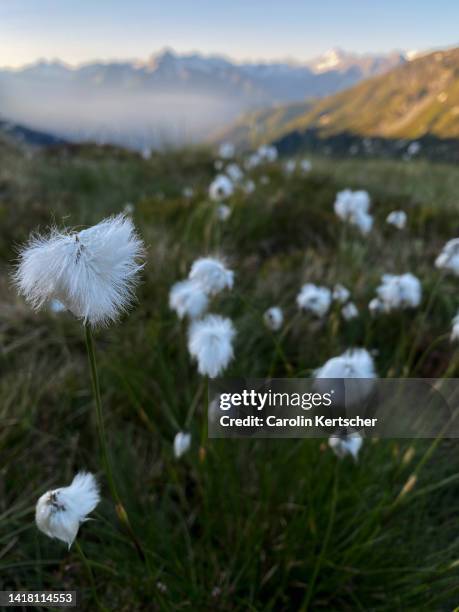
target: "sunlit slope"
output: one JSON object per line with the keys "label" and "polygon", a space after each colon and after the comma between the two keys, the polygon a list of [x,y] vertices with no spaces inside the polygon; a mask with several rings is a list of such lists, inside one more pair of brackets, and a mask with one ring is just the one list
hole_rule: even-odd
{"label": "sunlit slope", "polygon": [[[365,81],[343,92],[326,98],[316,103],[282,107],[263,113],[259,131],[264,130],[265,139],[274,140],[293,132],[300,132],[310,129],[318,129],[321,135],[326,136],[343,132],[350,132],[363,136],[377,136],[389,138],[418,138],[428,134],[443,138],[459,138],[459,49],[432,53],[405,64],[385,74]],[[254,123],[252,117],[246,117],[224,135],[228,138],[234,137],[237,142],[241,142],[240,136],[249,133]],[[253,144],[250,139],[243,144]]]}

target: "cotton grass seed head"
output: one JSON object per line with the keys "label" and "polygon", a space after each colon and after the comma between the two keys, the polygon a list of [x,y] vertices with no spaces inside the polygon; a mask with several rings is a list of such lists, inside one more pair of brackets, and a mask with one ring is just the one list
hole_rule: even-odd
{"label": "cotton grass seed head", "polygon": [[354,191],[347,189],[337,193],[334,205],[335,214],[344,221],[349,223],[357,227],[364,236],[371,231],[373,224],[373,218],[369,213],[371,201],[368,193],[362,190]]}
{"label": "cotton grass seed head", "polygon": [[341,310],[342,317],[347,321],[348,321],[352,320],[358,317],[359,313],[359,312],[356,306],[353,302],[349,302],[343,306]]}
{"label": "cotton grass seed head", "polygon": [[319,392],[323,392],[328,391],[335,386],[332,380],[341,379],[345,380],[344,391],[345,389],[345,405],[350,406],[361,403],[369,396],[374,386],[374,381],[376,374],[373,357],[366,349],[348,349],[339,356],[329,359],[324,365],[314,372],[315,381],[314,386]]}
{"label": "cotton grass seed head", "polygon": [[334,300],[342,304],[346,303],[350,297],[350,292],[346,287],[341,284],[337,283],[333,288],[333,292],[332,294],[333,300]]}
{"label": "cotton grass seed head", "polygon": [[189,330],[188,343],[188,348],[191,355],[198,363],[198,370],[201,375],[213,378],[217,377],[228,365],[233,357],[233,341],[236,332],[230,319],[215,315],[208,315],[202,319],[192,323]]}
{"label": "cotton grass seed head", "polygon": [[284,318],[283,313],[280,307],[275,306],[268,309],[264,314],[263,319],[265,324],[267,328],[273,331],[278,331],[282,326]]}
{"label": "cotton grass seed head", "polygon": [[338,458],[342,459],[348,455],[352,456],[356,462],[358,459],[358,455],[363,443],[363,439],[359,432],[352,432],[348,434],[338,435],[332,435],[328,441],[330,447]]}
{"label": "cotton grass seed head", "polygon": [[14,275],[14,280],[20,294],[24,296],[34,309],[38,310],[53,299],[60,301],[74,316],[93,327],[106,325],[118,319],[120,315],[128,309],[134,298],[134,290],[138,280],[139,273],[143,266],[144,246],[137,234],[130,218],[121,214],[107,219],[92,227],[78,232],[50,230],[48,234],[32,236],[28,244],[21,249],[17,266]]}
{"label": "cotton grass seed head", "polygon": [[178,459],[182,457],[190,448],[191,444],[191,433],[179,431],[176,435],[174,439],[173,447],[174,451],[174,456]]}
{"label": "cotton grass seed head", "polygon": [[95,509],[100,499],[99,487],[94,476],[90,473],[80,472],[74,478],[70,485],[47,492],[38,499],[35,516],[38,529],[50,537],[58,539],[66,543],[70,548],[77,535],[80,525],[87,519],[87,515]]}
{"label": "cotton grass seed head", "polygon": [[169,307],[176,312],[180,319],[182,319],[187,316],[191,319],[199,318],[205,313],[208,307],[208,296],[203,290],[200,284],[192,280],[184,280],[174,284],[170,291],[169,298]]}
{"label": "cotton grass seed head", "polygon": [[452,321],[451,340],[452,342],[455,341],[459,340],[459,311],[455,316]]}
{"label": "cotton grass seed head", "polygon": [[444,269],[453,273],[457,276],[459,276],[459,238],[455,238],[447,242],[441,252],[437,258],[435,262],[435,266],[440,269]]}
{"label": "cotton grass seed head", "polygon": [[403,211],[393,211],[386,217],[386,222],[400,230],[404,229],[406,225],[407,219],[407,214]]}
{"label": "cotton grass seed head", "polygon": [[225,159],[230,159],[234,157],[235,153],[235,147],[233,143],[229,142],[222,142],[219,148],[218,154],[220,158]]}
{"label": "cotton grass seed head", "polygon": [[323,317],[328,311],[330,307],[332,299],[331,291],[325,287],[317,286],[308,282],[302,287],[300,292],[297,297],[297,303],[299,308],[313,314],[318,317]]}
{"label": "cotton grass seed head", "polygon": [[206,293],[211,296],[216,294],[226,288],[232,289],[234,281],[234,272],[230,270],[225,266],[224,262],[219,259],[212,257],[200,258],[193,263],[189,275],[189,279],[195,281],[202,289]]}
{"label": "cotton grass seed head", "polygon": [[220,204],[216,209],[216,215],[218,220],[222,222],[223,222],[227,221],[230,217],[232,212],[230,207],[224,204]]}
{"label": "cotton grass seed head", "polygon": [[234,188],[233,183],[227,175],[220,174],[212,182],[209,187],[209,195],[210,199],[217,202],[229,198],[233,194]]}
{"label": "cotton grass seed head", "polygon": [[419,306],[422,298],[422,288],[419,279],[409,272],[402,275],[393,275],[387,274],[382,276],[382,283],[377,289],[377,295],[383,306],[384,312],[390,312],[398,309],[415,308]]}

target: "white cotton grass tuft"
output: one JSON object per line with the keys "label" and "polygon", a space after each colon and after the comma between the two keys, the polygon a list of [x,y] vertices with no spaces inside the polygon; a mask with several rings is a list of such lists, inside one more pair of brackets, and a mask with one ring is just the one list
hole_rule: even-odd
{"label": "white cotton grass tuft", "polygon": [[299,162],[299,164],[300,170],[304,173],[309,173],[312,169],[312,165],[311,161],[307,159],[304,159]]}
{"label": "white cotton grass tuft", "polygon": [[255,192],[256,188],[255,182],[254,181],[249,179],[250,180],[245,181],[243,185],[242,186],[243,192],[247,195],[249,195]]}
{"label": "white cotton grass tuft", "polygon": [[382,283],[377,289],[377,295],[382,305],[383,312],[390,312],[394,310],[419,307],[422,297],[422,288],[419,279],[411,273],[406,273],[401,275],[395,275],[387,274],[382,276]]}
{"label": "white cotton grass tuft", "polygon": [[343,285],[339,283],[334,285],[332,294],[333,300],[334,300],[342,304],[345,304],[349,299],[351,294],[349,290]]}
{"label": "white cotton grass tuft", "polygon": [[195,321],[190,325],[188,340],[188,348],[192,357],[197,360],[199,373],[204,376],[215,378],[227,367],[233,358],[234,354],[233,349],[233,340],[236,334],[233,324],[231,320],[217,315],[208,315],[202,319]]}
{"label": "white cotton grass tuft", "polygon": [[87,519],[87,515],[94,510],[100,500],[99,486],[95,478],[91,473],[79,472],[69,486],[49,491],[40,497],[37,503],[35,516],[37,528],[49,537],[58,539],[66,543],[70,548],[76,537],[80,526]]}
{"label": "white cotton grass tuft", "polygon": [[273,331],[278,331],[282,327],[284,319],[283,312],[281,308],[276,306],[273,306],[266,310],[263,316],[264,322],[267,328]]}
{"label": "white cotton grass tuft", "polygon": [[219,174],[212,182],[209,187],[209,196],[211,200],[218,202],[228,198],[232,195],[234,191],[234,187],[233,183],[229,177],[224,174]]}
{"label": "white cotton grass tuft", "polygon": [[78,232],[59,231],[53,227],[46,236],[38,235],[32,236],[28,244],[21,249],[18,262],[14,275],[14,280],[20,294],[37,310],[54,299],[58,300],[77,318],[94,327],[107,325],[116,320],[127,310],[134,300],[134,290],[138,280],[139,272],[143,268],[144,246],[137,234],[130,218],[122,214],[109,218],[92,227]]}
{"label": "white cotton grass tuft", "polygon": [[313,313],[316,317],[323,317],[328,311],[330,307],[332,299],[331,291],[325,287],[317,286],[307,282],[301,289],[296,299],[298,307],[303,310]]}
{"label": "white cotton grass tuft", "polygon": [[359,432],[354,431],[350,433],[341,435],[333,435],[329,438],[328,443],[330,447],[338,458],[342,459],[348,455],[353,457],[354,461],[358,461],[358,455],[363,443],[363,438]]}
{"label": "white cotton grass tuft", "polygon": [[194,190],[192,187],[188,186],[185,186],[182,192],[183,197],[187,199],[189,199],[193,198],[194,194]]}
{"label": "white cotton grass tuft", "polygon": [[369,310],[372,315],[376,315],[384,312],[385,311],[385,307],[383,302],[378,298],[374,298],[369,302],[368,306]]}
{"label": "white cotton grass tuft", "polygon": [[452,327],[451,334],[450,338],[452,342],[457,341],[459,340],[459,311],[455,316],[452,321]]}
{"label": "white cotton grass tuft", "polygon": [[357,227],[364,236],[371,231],[373,224],[373,217],[369,214],[369,210],[371,202],[369,195],[366,191],[362,190],[354,191],[347,189],[337,193],[334,205],[335,214],[344,221],[349,223]]}
{"label": "white cotton grass tuft", "polygon": [[284,171],[287,175],[291,175],[295,172],[297,168],[297,164],[296,160],[292,159],[290,159],[285,161],[283,167]]}
{"label": "white cotton grass tuft", "polygon": [[221,142],[219,149],[218,154],[221,159],[230,159],[234,157],[235,155],[235,147],[233,143],[229,142],[223,142],[222,144]]}
{"label": "white cotton grass tuft", "polygon": [[201,317],[207,311],[209,299],[206,293],[202,288],[200,284],[192,280],[186,280],[175,283],[171,288],[169,296],[169,307],[176,312],[181,320],[186,316],[192,319]]}
{"label": "white cotton grass tuft", "polygon": [[189,279],[194,281],[201,286],[202,290],[210,296],[215,295],[226,288],[232,289],[234,281],[234,272],[230,270],[225,266],[224,262],[219,259],[211,257],[200,258],[193,263],[189,275]]}
{"label": "white cotton grass tuft", "polygon": [[191,433],[181,431],[176,434],[173,445],[174,454],[175,458],[179,459],[190,449],[191,443]]}
{"label": "white cotton grass tuft", "polygon": [[407,216],[404,211],[398,210],[400,211],[393,211],[388,215],[386,219],[386,223],[390,224],[400,230],[404,229],[406,225],[407,221]]}
{"label": "white cotton grass tuft", "polygon": [[315,387],[319,391],[329,390],[330,384],[330,379],[345,379],[345,397],[346,405],[350,406],[359,403],[368,397],[373,388],[376,376],[374,361],[372,355],[365,349],[358,349],[354,348],[347,350],[339,356],[331,358],[322,366],[314,372],[315,383]]}
{"label": "white cotton grass tuft", "polygon": [[343,318],[347,321],[353,320],[359,316],[359,312],[357,306],[352,302],[347,302],[341,309],[341,314]]}
{"label": "white cotton grass tuft", "polygon": [[435,265],[437,268],[452,272],[457,276],[459,276],[459,238],[455,238],[447,242],[443,248],[441,252],[435,261]]}
{"label": "white cotton grass tuft", "polygon": [[232,212],[230,207],[225,204],[220,204],[216,209],[216,215],[218,220],[223,222],[227,221],[230,217]]}
{"label": "white cotton grass tuft", "polygon": [[235,183],[239,183],[244,178],[244,174],[239,165],[235,163],[230,163],[225,169],[225,174]]}

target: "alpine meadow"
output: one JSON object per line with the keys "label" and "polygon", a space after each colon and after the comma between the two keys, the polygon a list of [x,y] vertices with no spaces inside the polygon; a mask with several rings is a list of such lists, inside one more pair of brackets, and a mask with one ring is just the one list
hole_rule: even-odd
{"label": "alpine meadow", "polygon": [[284,2],[202,2],[16,0],[0,3],[0,610],[111,612],[459,612],[459,80],[458,3],[451,0]]}

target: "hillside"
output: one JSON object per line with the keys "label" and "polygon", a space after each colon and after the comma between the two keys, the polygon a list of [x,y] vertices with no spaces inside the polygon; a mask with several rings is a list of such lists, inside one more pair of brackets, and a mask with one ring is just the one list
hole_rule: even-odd
{"label": "hillside", "polygon": [[302,113],[300,105],[281,107],[260,116],[250,115],[242,119],[222,136],[226,139],[231,139],[241,145],[253,146],[262,137],[266,140],[276,140],[290,133],[316,129],[324,137],[347,132],[364,137],[381,137],[389,139],[416,139],[426,135],[442,138],[459,138],[459,48],[451,50],[431,53],[400,66],[385,74],[364,81],[345,91],[325,98],[312,106],[309,102],[304,102]]}
{"label": "hillside", "polygon": [[382,55],[357,55],[334,49],[308,63],[284,62],[238,63],[224,57],[195,54],[181,55],[167,49],[143,61],[93,62],[75,67],[58,61],[41,61],[16,69],[0,69],[0,106],[2,115],[15,122],[28,125],[38,130],[57,134],[74,141],[90,140],[113,143],[140,149],[172,143],[202,140],[213,130],[235,120],[241,113],[303,100],[307,97],[317,98],[344,90],[365,78],[384,72],[406,61],[401,53]]}

